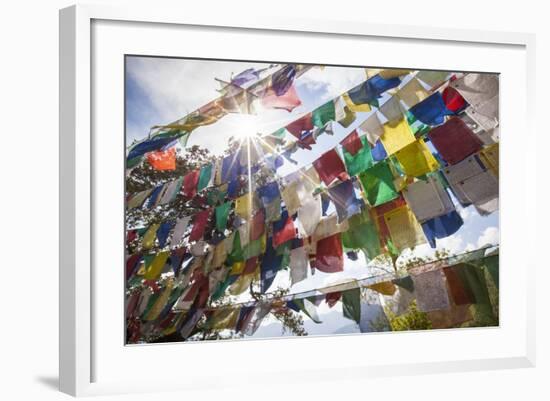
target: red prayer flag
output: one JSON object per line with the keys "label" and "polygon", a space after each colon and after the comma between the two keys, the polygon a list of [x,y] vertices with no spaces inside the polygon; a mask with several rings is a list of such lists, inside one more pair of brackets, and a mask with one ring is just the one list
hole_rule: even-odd
{"label": "red prayer flag", "polygon": [[205,229],[209,218],[211,213],[211,209],[207,209],[196,214],[193,221],[193,227],[189,237],[189,241],[197,241],[201,239],[204,235]]}
{"label": "red prayer flag", "polygon": [[156,170],[164,171],[167,170],[175,170],[176,166],[176,150],[174,147],[163,151],[156,151],[147,153],[147,159],[150,165]]}
{"label": "red prayer flag", "polygon": [[448,109],[454,112],[463,108],[466,104],[465,100],[456,89],[450,86],[447,86],[442,93],[442,96],[445,104]]}
{"label": "red prayer flag", "polygon": [[200,170],[196,170],[190,172],[184,176],[182,192],[186,198],[192,198],[196,195],[197,191],[197,187],[200,175]]}
{"label": "red prayer flag", "polygon": [[463,120],[457,117],[453,117],[443,124],[432,129],[428,134],[428,136],[443,159],[452,165],[458,163],[482,148],[482,142],[471,130]]}
{"label": "red prayer flag", "polygon": [[356,130],[353,130],[346,138],[341,141],[341,145],[343,146],[346,151],[352,155],[355,155],[358,151],[362,149],[363,145],[359,136]]}
{"label": "red prayer flag", "polygon": [[250,240],[253,241],[259,239],[264,232],[265,228],[265,216],[263,210],[260,209],[257,213],[253,216],[250,229]]}
{"label": "red prayer flag", "polygon": [[332,308],[340,299],[342,294],[340,291],[336,291],[336,292],[327,293],[325,297],[325,300],[329,307]]}
{"label": "red prayer flag", "polygon": [[296,234],[295,227],[293,223],[292,217],[288,216],[283,228],[278,231],[273,233],[273,237],[272,244],[273,242],[273,247],[277,247],[282,244],[290,240],[295,238]]}
{"label": "red prayer flag", "polygon": [[300,100],[293,84],[283,95],[277,96],[276,92],[271,88],[267,91],[265,96],[262,97],[261,102],[262,106],[266,108],[281,109],[286,110],[290,112],[295,108],[301,104],[301,100]]}
{"label": "red prayer flag", "polygon": [[285,127],[288,132],[289,132],[300,140],[302,131],[309,131],[314,128],[312,120],[312,114],[311,112],[292,122]]}
{"label": "red prayer flag", "polygon": [[456,274],[455,268],[461,268],[461,264],[457,266],[449,267],[443,269],[453,300],[456,305],[463,305],[475,303],[475,299],[469,290],[463,285],[461,280],[457,273]]}
{"label": "red prayer flag", "polygon": [[254,273],[257,267],[258,263],[258,256],[254,256],[254,257],[247,259],[245,263],[245,267],[243,270],[242,275],[244,275]]}
{"label": "red prayer flag", "polygon": [[317,242],[316,258],[315,263],[315,268],[326,273],[330,273],[343,271],[343,251],[340,233],[325,238]]}
{"label": "red prayer flag", "polygon": [[313,165],[322,181],[328,186],[337,178],[343,181],[350,179],[345,169],[345,167],[341,159],[336,150],[332,149],[324,154],[318,159],[313,162]]}

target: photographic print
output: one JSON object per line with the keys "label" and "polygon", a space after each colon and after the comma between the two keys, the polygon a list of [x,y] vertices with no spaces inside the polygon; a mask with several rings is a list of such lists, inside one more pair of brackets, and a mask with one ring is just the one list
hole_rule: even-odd
{"label": "photographic print", "polygon": [[125,55],[125,268],[125,323],[127,344],[333,335],[499,326],[499,75],[494,73],[408,69],[364,66],[311,65],[290,62],[199,59]]}

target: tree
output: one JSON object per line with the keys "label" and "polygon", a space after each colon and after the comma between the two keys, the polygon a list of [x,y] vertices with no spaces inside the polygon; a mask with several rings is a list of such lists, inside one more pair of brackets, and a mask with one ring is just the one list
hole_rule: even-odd
{"label": "tree", "polygon": [[[195,145],[183,151],[178,151],[176,155],[176,169],[172,171],[157,171],[145,161],[134,168],[126,178],[126,195],[152,188],[156,186],[179,178],[209,162],[216,160],[209,150]],[[126,230],[147,227],[152,224],[193,214],[210,206],[205,203],[211,189],[206,189],[189,201],[182,196],[177,196],[173,202],[150,209],[144,208],[137,208],[126,210]],[[303,328],[303,320],[300,314],[293,312],[282,303],[272,309],[272,315],[281,322],[284,331],[289,331],[297,335],[308,335]],[[205,325],[206,319],[203,315],[197,324],[194,332],[191,336],[198,339],[215,339],[238,338],[242,335],[226,331],[219,331],[208,329]],[[161,331],[153,331],[138,341],[157,342],[182,340],[176,332],[164,336]],[[254,174],[254,185],[262,185],[269,180],[273,180],[273,172],[264,168]],[[249,293],[252,299],[257,301],[266,300],[266,295],[259,292],[259,279],[255,279],[250,286]],[[234,301],[228,295],[224,295],[219,299],[213,301],[209,299],[207,307],[231,306]],[[133,242],[127,245],[127,250],[129,254],[142,251],[139,236]],[[231,137],[225,155],[236,151],[243,143]],[[288,293],[288,289],[278,288],[270,294],[270,298],[275,300],[274,304],[277,305],[277,300]],[[136,290],[136,286],[145,286],[143,279],[139,283],[134,279],[127,290],[127,295]],[[243,176],[242,189],[246,192],[248,187],[247,178]],[[148,252],[155,253],[161,250],[156,243]],[[206,231],[213,231],[214,227],[212,222]],[[207,241],[211,238],[206,234],[204,239]],[[161,277],[158,283],[164,282]],[[163,249],[169,249],[168,245]]]}

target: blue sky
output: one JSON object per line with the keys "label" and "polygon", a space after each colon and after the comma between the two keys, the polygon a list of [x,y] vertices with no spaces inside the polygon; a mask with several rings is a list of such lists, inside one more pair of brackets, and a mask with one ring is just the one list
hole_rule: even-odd
{"label": "blue sky", "polygon": [[[146,137],[151,126],[168,123],[178,119],[218,96],[219,83],[213,78],[229,80],[231,76],[251,67],[264,68],[270,64],[138,57],[129,57],[126,61],[126,104],[127,144]],[[284,126],[298,117],[346,91],[366,79],[364,69],[347,67],[327,67],[323,69],[315,68],[307,72],[296,81],[296,88],[303,104],[290,113],[280,110],[267,110],[256,116],[229,114],[213,125],[199,128],[193,132],[188,143],[204,146],[217,155],[222,153],[230,136],[239,135],[244,129],[266,134]],[[479,215],[474,207],[463,208],[457,207],[464,220],[464,226],[454,235],[438,241],[438,249],[447,249],[453,253],[476,249],[487,244],[499,244],[499,223],[498,212],[485,217]],[[309,164],[325,151],[334,147],[350,132],[366,119],[367,113],[358,113],[356,121],[346,130],[338,126],[332,135],[321,135],[311,151],[301,149],[293,155],[298,165],[287,162],[278,172],[283,176],[304,165]],[[346,260],[344,272],[329,274],[319,272],[291,288],[291,292],[303,291],[351,278],[361,278],[371,275],[373,268],[361,256],[357,262]],[[353,332],[358,330],[355,323],[342,317],[338,304],[333,310],[320,306],[321,317],[330,323],[323,329],[306,318],[306,328],[314,332]],[[403,256],[430,256],[435,252],[427,244],[416,247],[413,251],[405,251]],[[257,335],[276,335],[271,332],[282,329],[278,323],[268,318]],[[280,271],[272,287],[291,285],[288,273]]]}

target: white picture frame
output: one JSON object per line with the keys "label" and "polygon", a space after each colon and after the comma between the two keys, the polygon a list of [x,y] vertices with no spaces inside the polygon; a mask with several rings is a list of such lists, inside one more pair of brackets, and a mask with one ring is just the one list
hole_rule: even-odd
{"label": "white picture frame", "polygon": [[[285,349],[313,361],[285,370],[275,363],[268,367],[260,367],[249,376],[260,384],[267,373],[286,380],[319,380],[373,376],[406,374],[412,370],[416,373],[446,372],[535,366],[534,315],[534,261],[527,242],[515,228],[522,224],[534,232],[534,209],[527,207],[526,196],[518,196],[513,206],[505,199],[514,194],[507,182],[520,180],[527,187],[535,178],[525,174],[527,162],[526,156],[517,155],[515,161],[518,167],[512,170],[506,166],[514,150],[507,145],[507,130],[524,128],[524,137],[534,141],[531,112],[534,108],[534,35],[518,33],[496,32],[390,25],[379,25],[347,21],[308,20],[276,17],[225,19],[221,16],[188,15],[182,10],[169,10],[152,7],[113,8],[108,6],[80,5],[60,10],[60,343],[60,390],[74,396],[116,393],[196,389],[205,384],[219,389],[234,385],[230,380],[199,372],[180,381],[154,379],[150,382],[101,372],[101,367],[110,364],[121,372],[124,361],[149,360],[162,361],[167,352],[185,352],[192,361],[198,353],[227,352],[228,359],[237,352],[259,353],[269,344],[275,354]],[[162,29],[194,28],[242,35],[293,35],[310,40],[320,37],[330,40],[383,40],[393,44],[403,41],[435,45],[442,49],[448,46],[496,49],[493,54],[509,49],[515,55],[519,73],[512,85],[522,93],[516,97],[514,118],[503,113],[502,148],[502,207],[501,262],[502,322],[499,328],[463,332],[405,333],[393,337],[398,340],[404,335],[409,342],[439,344],[449,341],[458,344],[480,340],[494,343],[494,348],[486,352],[479,351],[465,352],[463,358],[441,354],[439,358],[434,355],[421,361],[414,351],[404,359],[381,364],[374,354],[371,361],[336,359],[336,347],[357,347],[365,341],[372,345],[372,340],[390,344],[385,334],[347,337],[324,339],[307,339],[263,340],[187,345],[179,344],[126,347],[120,341],[120,354],[107,356],[104,336],[119,336],[119,327],[102,320],[103,301],[96,305],[95,291],[105,285],[97,273],[98,256],[94,244],[98,229],[103,227],[96,219],[103,212],[97,201],[103,182],[96,177],[98,151],[107,163],[122,171],[122,149],[104,150],[93,135],[101,114],[92,100],[97,88],[92,85],[94,76],[102,67],[94,57],[105,42],[101,32],[94,43],[94,24],[108,20],[109,30],[117,24],[116,32],[132,29],[132,34],[155,25],[159,39],[169,32]],[[514,73],[511,69],[505,76],[501,110],[512,110],[507,85]],[[332,367],[318,367],[313,353],[320,343]],[[105,297],[122,310],[122,299],[106,289]],[[517,265],[521,261],[521,270],[511,281],[508,263]],[[510,245],[516,242],[528,251],[523,258]],[[514,286],[517,292],[513,306],[505,291]],[[123,126],[114,124],[113,135],[123,136]],[[130,40],[131,35],[118,34],[119,41]],[[98,335],[97,324],[107,329]],[[297,370],[301,373],[299,379],[291,378]],[[115,260],[112,269],[123,264]],[[157,51],[167,51],[169,44]],[[411,67],[387,64],[390,67]],[[508,342],[508,350],[501,345]],[[122,181],[123,175],[114,180]]]}

